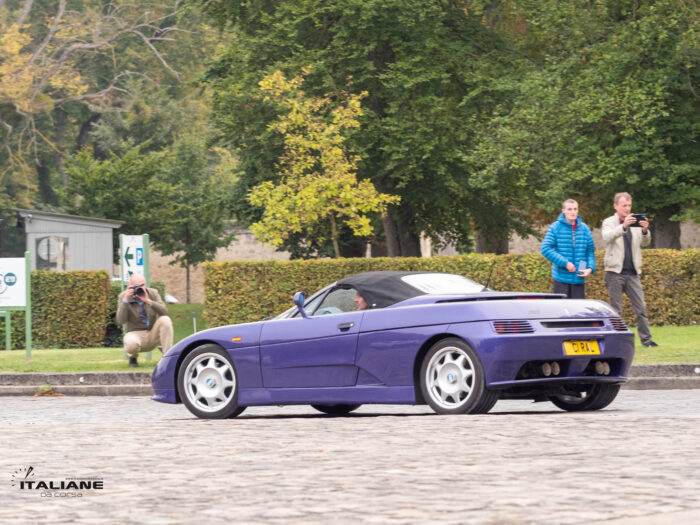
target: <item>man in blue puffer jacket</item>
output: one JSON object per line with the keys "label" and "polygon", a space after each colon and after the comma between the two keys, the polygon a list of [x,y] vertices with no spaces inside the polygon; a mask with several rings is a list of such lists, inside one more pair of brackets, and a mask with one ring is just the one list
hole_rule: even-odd
{"label": "man in blue puffer jacket", "polygon": [[585,298],[585,278],[596,270],[595,249],[590,228],[578,216],[578,204],[575,200],[569,199],[562,204],[562,211],[557,221],[551,224],[541,246],[541,254],[552,262],[552,275],[554,282],[554,293],[563,293],[569,298]]}

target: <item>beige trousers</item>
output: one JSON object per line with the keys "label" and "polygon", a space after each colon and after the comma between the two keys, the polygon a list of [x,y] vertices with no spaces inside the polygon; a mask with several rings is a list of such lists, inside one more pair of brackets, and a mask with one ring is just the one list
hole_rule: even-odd
{"label": "beige trousers", "polygon": [[156,320],[150,330],[131,331],[125,334],[123,339],[125,352],[131,357],[137,357],[140,352],[145,352],[150,351],[160,345],[164,354],[173,345],[173,326],[170,317],[166,316],[160,316]]}

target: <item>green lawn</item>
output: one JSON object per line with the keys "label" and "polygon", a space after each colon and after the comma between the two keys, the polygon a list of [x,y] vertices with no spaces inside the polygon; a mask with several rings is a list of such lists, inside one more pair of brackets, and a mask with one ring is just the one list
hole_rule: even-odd
{"label": "green lawn", "polygon": [[[50,373],[54,372],[151,371],[160,357],[162,352],[156,350],[152,352],[150,362],[144,353],[139,358],[139,368],[129,368],[122,348],[84,348],[82,349],[32,349],[32,361],[26,361],[26,350],[0,351],[0,372],[33,372]],[[201,331],[207,327],[203,317],[204,304],[173,304],[168,306],[168,312],[173,321],[174,329],[174,341],[177,342],[193,333],[193,311],[196,315],[197,331]]]}
{"label": "green lawn", "polygon": [[196,313],[197,332],[207,328],[203,316],[204,304],[172,304],[168,306],[168,312],[173,322],[174,328],[174,341],[177,342],[193,333],[193,321],[192,314]]}
{"label": "green lawn", "polygon": [[[151,371],[162,354],[158,351],[152,352],[152,360],[148,361],[143,353],[139,359],[140,368],[128,368],[122,348],[86,348],[84,349],[33,349],[31,362],[26,360],[24,350],[0,351],[0,372],[39,372],[48,373],[55,372],[124,371]],[[645,348],[636,338],[636,353],[633,364],[673,363],[685,363],[700,364],[700,326],[688,326],[680,327],[652,327],[653,337],[660,346],[656,348]],[[197,329],[201,330],[201,305],[171,305],[168,310],[175,321],[176,341],[192,333],[192,310],[197,312]]]}
{"label": "green lawn", "polygon": [[633,364],[676,363],[687,363],[696,364],[700,363],[700,325],[693,326],[661,326],[651,327],[652,338],[658,343],[660,347],[652,348],[642,346],[640,341],[636,336],[635,341],[636,350]]}

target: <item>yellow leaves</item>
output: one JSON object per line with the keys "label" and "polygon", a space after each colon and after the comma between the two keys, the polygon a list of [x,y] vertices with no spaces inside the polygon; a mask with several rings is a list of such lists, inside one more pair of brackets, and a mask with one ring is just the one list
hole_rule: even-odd
{"label": "yellow leaves", "polygon": [[[54,60],[37,60],[34,56],[35,49],[28,31],[28,27],[15,24],[4,25],[0,21],[0,104],[9,104],[22,113],[32,114],[49,111],[53,108],[53,95],[58,93],[62,96],[79,95],[85,92],[88,88],[78,71],[67,61],[61,65]],[[43,79],[47,79],[44,89],[39,85]],[[44,49],[45,54],[50,49]]]}
{"label": "yellow leaves", "polygon": [[[261,183],[250,192],[249,199],[252,204],[265,209],[262,220],[250,227],[257,237],[265,242],[278,246],[293,233],[324,231],[318,224],[328,220],[333,228],[335,218],[342,218],[356,236],[368,236],[373,233],[368,213],[384,213],[387,205],[399,202],[399,197],[379,193],[370,181],[357,181],[356,173],[359,157],[351,153],[345,144],[345,132],[349,129],[360,129],[358,118],[362,115],[361,99],[367,96],[366,92],[355,95],[344,93],[337,94],[338,102],[328,96],[320,97],[307,97],[301,89],[304,77],[311,69],[306,67],[300,75],[288,81],[280,70],[263,77],[259,85],[267,100],[275,102],[284,112],[268,128],[284,135],[285,151],[278,166],[281,182],[276,186],[269,182]],[[322,233],[316,233],[315,239],[320,240]]]}

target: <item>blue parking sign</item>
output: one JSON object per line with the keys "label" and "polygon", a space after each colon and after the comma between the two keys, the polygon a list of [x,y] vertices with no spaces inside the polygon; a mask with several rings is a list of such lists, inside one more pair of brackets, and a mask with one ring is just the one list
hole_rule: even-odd
{"label": "blue parking sign", "polygon": [[136,248],[135,252],[136,258],[136,265],[139,266],[143,266],[143,248]]}

